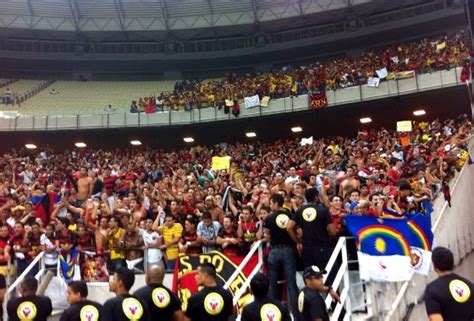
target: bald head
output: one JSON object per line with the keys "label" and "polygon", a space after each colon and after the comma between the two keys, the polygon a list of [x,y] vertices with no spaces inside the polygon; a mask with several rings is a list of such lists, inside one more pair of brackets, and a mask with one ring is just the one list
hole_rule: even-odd
{"label": "bald head", "polygon": [[146,282],[148,285],[155,284],[162,284],[164,278],[165,272],[164,268],[158,265],[151,265],[148,270],[146,276]]}

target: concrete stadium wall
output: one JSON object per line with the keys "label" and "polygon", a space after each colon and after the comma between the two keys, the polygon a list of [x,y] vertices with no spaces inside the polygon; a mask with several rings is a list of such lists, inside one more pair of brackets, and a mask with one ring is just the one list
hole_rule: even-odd
{"label": "concrete stadium wall", "polygon": [[[452,207],[448,206],[441,194],[435,201],[434,206],[435,211],[432,215],[432,222],[434,225],[443,211],[444,211],[436,231],[433,246],[443,246],[448,248],[454,253],[455,264],[461,273],[469,271],[472,278],[474,269],[468,263],[474,261],[473,254],[474,244],[474,165],[466,164],[451,184]],[[432,271],[427,277],[416,273],[407,291],[391,320],[395,321],[402,320],[405,316],[409,305],[415,302],[415,306],[409,320],[417,321],[427,319],[424,309],[423,295],[427,284],[437,278],[436,272]],[[380,290],[386,293],[383,295],[379,295],[380,300],[379,305],[379,311],[387,311],[390,307],[400,289],[401,284],[387,283],[381,286]],[[470,149],[472,156],[474,149],[474,139],[471,139]],[[469,260],[464,261],[469,255]]]}

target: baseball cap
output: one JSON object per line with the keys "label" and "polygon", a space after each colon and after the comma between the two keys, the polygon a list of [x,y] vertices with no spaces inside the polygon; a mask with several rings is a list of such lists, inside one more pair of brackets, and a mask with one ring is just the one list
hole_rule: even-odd
{"label": "baseball cap", "polygon": [[312,266],[306,267],[303,272],[303,277],[306,278],[310,278],[314,277],[315,278],[320,278],[324,276],[322,275],[326,274],[326,271],[324,270],[320,270],[317,266],[313,265]]}

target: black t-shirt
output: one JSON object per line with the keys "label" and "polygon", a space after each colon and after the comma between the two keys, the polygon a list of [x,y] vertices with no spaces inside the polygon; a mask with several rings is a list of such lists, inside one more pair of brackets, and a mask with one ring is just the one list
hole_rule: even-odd
{"label": "black t-shirt", "polygon": [[301,227],[303,234],[302,240],[303,246],[327,246],[329,242],[329,235],[326,227],[331,223],[331,217],[327,208],[322,205],[308,204],[297,211],[293,218],[297,225]]}
{"label": "black t-shirt", "polygon": [[263,298],[256,298],[254,302],[251,303],[244,307],[241,317],[241,321],[291,321],[291,318],[288,309],[279,301],[269,297]]}
{"label": "black t-shirt", "polygon": [[187,309],[185,315],[193,321],[228,321],[229,316],[233,313],[233,303],[231,294],[219,286],[214,287],[206,287],[191,296],[188,301]]}
{"label": "black t-shirt", "polygon": [[307,287],[300,291],[298,298],[298,306],[299,312],[303,315],[304,321],[313,321],[316,319],[320,319],[324,321],[328,321],[329,317],[327,311],[323,297],[317,292]]}
{"label": "black t-shirt", "polygon": [[127,321],[131,320],[138,321],[150,321],[150,316],[147,304],[133,296],[129,294],[124,294],[108,300],[105,303],[103,307],[103,317],[101,321]]}
{"label": "black t-shirt", "polygon": [[428,285],[425,292],[425,302],[426,310],[428,315],[437,314],[442,314],[444,321],[470,321],[474,320],[474,287],[472,282],[456,274],[452,273],[440,277]]}
{"label": "black t-shirt", "polygon": [[150,315],[155,316],[159,316],[160,320],[165,321],[169,321],[173,320],[173,316],[174,312],[181,309],[181,305],[180,301],[176,295],[170,290],[166,287],[162,285],[153,285],[151,286],[145,286],[135,292],[134,295],[141,300],[146,303],[150,312]]}
{"label": "black t-shirt", "polygon": [[60,321],[77,321],[98,320],[102,320],[103,318],[102,305],[92,301],[88,300],[84,300],[73,304],[67,309],[63,313],[60,318]]}
{"label": "black t-shirt", "polygon": [[[52,312],[52,304],[50,298],[42,296],[35,296],[29,296],[14,298],[9,300],[7,306],[8,316],[8,320],[13,321],[17,321],[25,319],[31,318],[36,321],[46,321],[48,317]],[[31,315],[35,315],[34,319]],[[22,316],[21,318],[18,316]]]}
{"label": "black t-shirt", "polygon": [[270,242],[271,246],[282,245],[294,245],[293,241],[286,230],[289,220],[292,219],[292,214],[284,210],[280,210],[270,214],[265,221],[265,225],[268,230],[269,228],[270,234]]}
{"label": "black t-shirt", "polygon": [[[6,289],[6,282],[5,278],[3,274],[0,274],[0,290],[5,289]],[[3,314],[1,311],[0,316],[0,321],[3,321]],[[0,302],[0,304],[2,303],[4,302]]]}

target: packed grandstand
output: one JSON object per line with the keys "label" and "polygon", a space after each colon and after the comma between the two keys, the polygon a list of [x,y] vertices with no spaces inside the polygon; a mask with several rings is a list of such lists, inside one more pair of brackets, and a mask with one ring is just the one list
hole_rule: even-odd
{"label": "packed grandstand", "polygon": [[[5,304],[0,320],[38,320],[40,314],[59,321],[93,320],[131,320],[218,321],[224,306],[236,321],[366,320],[408,320],[422,298],[416,288],[428,280],[432,245],[455,244],[456,265],[472,250],[462,238],[472,234],[466,217],[471,208],[457,205],[452,192],[473,165],[472,136],[472,28],[468,17],[474,5],[460,1],[330,1],[237,1],[207,0],[159,1],[159,5],[134,0],[74,1],[56,0],[54,12],[49,1],[0,1],[0,63],[0,302]],[[402,256],[407,265],[377,261],[378,275],[363,275],[362,261],[365,256]],[[318,297],[323,317],[308,318],[303,311],[315,302],[304,297],[313,279],[322,280]],[[417,226],[424,252],[415,252],[404,228],[413,227],[416,218],[426,222]],[[249,312],[252,302],[259,302],[258,281],[264,285],[264,297],[274,305],[253,315]],[[453,241],[448,241],[449,227],[438,240],[436,229],[454,218],[443,216],[451,208],[460,213],[452,227]],[[100,303],[79,312],[71,298],[89,291],[89,298]],[[366,253],[360,231],[375,227],[389,230],[373,237]],[[196,308],[196,298],[209,289],[223,286],[220,299],[203,297],[204,309]],[[197,50],[201,43],[220,42],[221,50]],[[44,305],[33,300],[36,292],[47,297]],[[240,47],[229,47],[247,36],[250,40]],[[365,223],[354,233],[353,218]],[[216,318],[201,317],[202,309]],[[400,250],[392,239],[402,239]],[[205,279],[215,273],[215,283]],[[283,33],[288,39],[275,40]]]}

